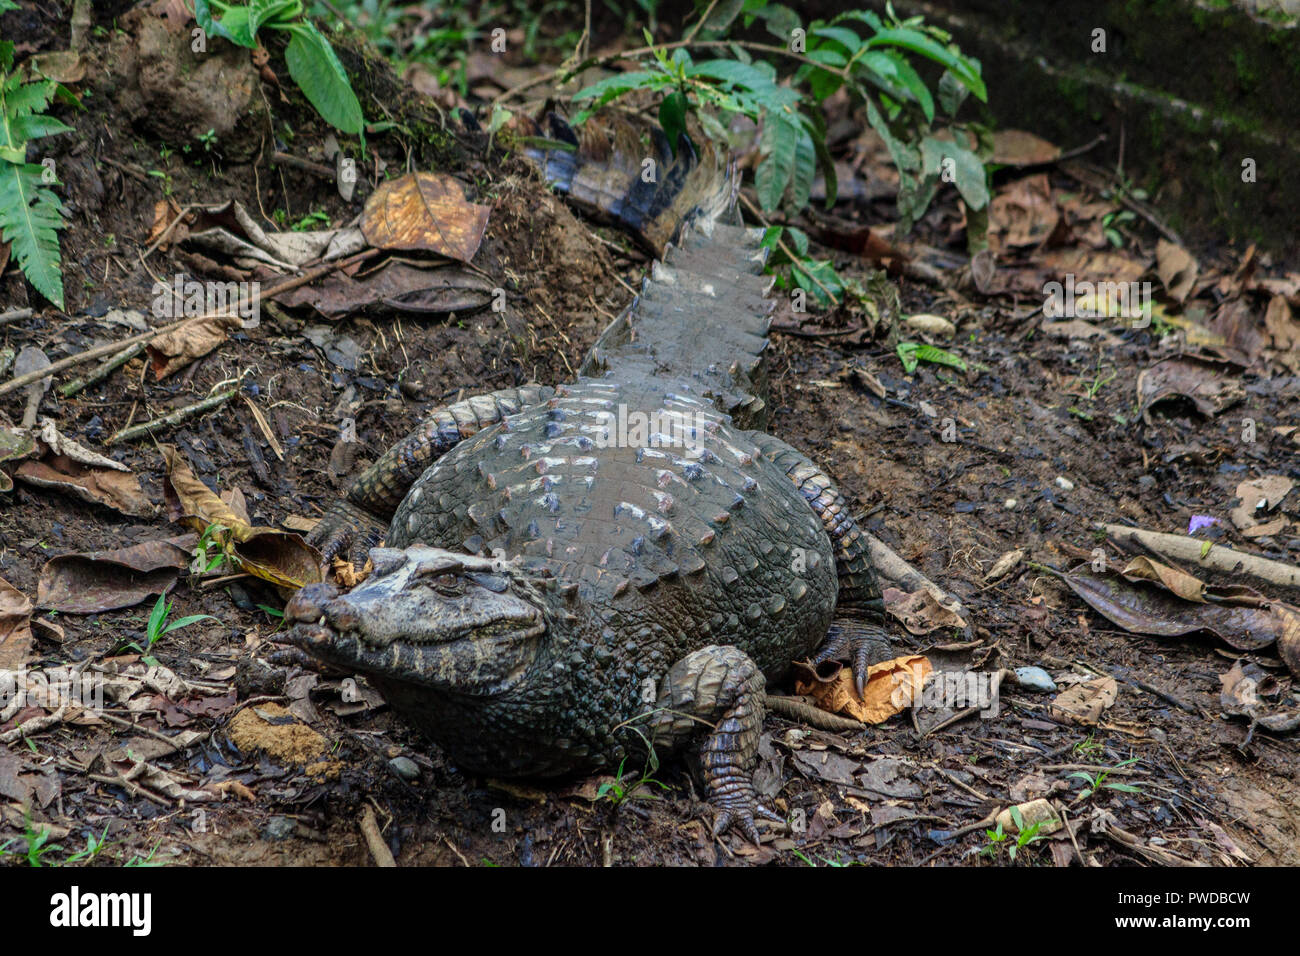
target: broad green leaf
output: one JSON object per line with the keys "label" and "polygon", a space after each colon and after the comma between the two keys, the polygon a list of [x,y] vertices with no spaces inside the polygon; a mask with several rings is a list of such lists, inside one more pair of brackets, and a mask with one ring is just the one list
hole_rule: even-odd
{"label": "broad green leaf", "polygon": [[826,26],[819,26],[809,29],[811,34],[839,44],[849,56],[856,52],[863,43],[861,36],[854,31],[844,27]]}
{"label": "broad green leaf", "polygon": [[883,29],[865,43],[868,48],[890,45],[905,48],[937,62],[950,71],[981,101],[987,101],[987,92],[981,77],[978,61],[955,53],[924,34],[909,28]]}
{"label": "broad green leaf", "polygon": [[255,48],[257,44],[249,27],[249,8],[240,6],[234,6],[227,8],[224,4],[220,5],[223,12],[221,19],[217,20],[212,17],[211,3],[207,0],[195,0],[195,14],[198,25],[210,37],[219,37],[246,48]]}
{"label": "broad green leaf", "polygon": [[940,78],[938,85],[938,97],[941,108],[950,116],[955,116],[970,91],[949,71],[945,71]]}
{"label": "broad green leaf", "polygon": [[598,105],[634,89],[650,86],[659,80],[659,75],[641,71],[635,71],[613,75],[603,79],[582,89],[573,95],[573,100],[598,99]]}
{"label": "broad green leaf", "polygon": [[934,114],[934,101],[929,89],[905,57],[893,50],[876,50],[864,54],[860,61],[865,68],[888,81],[888,90],[901,98],[906,94],[920,105],[927,122],[933,122]]}
{"label": "broad green leaf", "polygon": [[799,130],[795,123],[778,114],[766,116],[760,148],[760,162],[755,174],[755,183],[760,203],[764,211],[771,212],[778,207],[792,176]]}
{"label": "broad green leaf", "polygon": [[941,140],[931,136],[921,141],[923,171],[927,174],[937,174],[942,180],[946,160],[952,172],[952,180],[968,207],[976,210],[984,208],[989,202],[985,169],[978,156],[965,147],[951,140]]}
{"label": "broad green leaf", "polygon": [[897,344],[896,351],[906,373],[910,374],[915,371],[920,362],[945,365],[963,371],[967,370],[967,364],[962,357],[946,350],[926,344],[903,341]]}
{"label": "broad green leaf", "polygon": [[293,35],[284,53],[290,74],[307,98],[326,121],[345,133],[356,134],[363,132],[364,116],[346,73],[328,41],[311,23],[295,23],[288,30]]}
{"label": "broad green leaf", "polygon": [[789,194],[789,207],[796,212],[807,205],[817,165],[817,156],[813,138],[806,129],[801,129],[797,142]]}
{"label": "broad green leaf", "polygon": [[670,145],[672,152],[676,155],[681,135],[686,133],[686,115],[689,104],[685,95],[679,91],[675,91],[667,96],[661,101],[659,109],[659,123]]}

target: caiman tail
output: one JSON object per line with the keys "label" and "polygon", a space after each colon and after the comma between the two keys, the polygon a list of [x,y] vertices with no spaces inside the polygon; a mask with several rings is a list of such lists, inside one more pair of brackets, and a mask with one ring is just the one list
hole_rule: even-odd
{"label": "caiman tail", "polygon": [[766,298],[773,281],[763,275],[768,250],[760,245],[763,230],[744,228],[736,207],[740,175],[735,165],[720,158],[706,140],[700,149],[683,133],[675,156],[663,131],[649,126],[642,135],[624,116],[593,118],[577,132],[552,112],[545,119],[548,138],[564,147],[529,146],[524,152],[539,165],[547,181],[584,211],[616,222],[658,257],[638,296],[601,334],[579,370],[586,377],[641,371],[650,379],[686,381],[744,428],[765,428],[767,415],[761,357],[766,346],[773,302]]}

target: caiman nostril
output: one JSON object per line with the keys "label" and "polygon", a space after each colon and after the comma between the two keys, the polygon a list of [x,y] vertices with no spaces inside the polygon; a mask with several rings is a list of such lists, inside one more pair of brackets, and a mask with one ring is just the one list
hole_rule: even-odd
{"label": "caiman nostril", "polygon": [[324,607],[323,611],[330,625],[337,630],[354,630],[358,629],[360,618],[354,605],[344,598],[335,598]]}
{"label": "caiman nostril", "polygon": [[311,623],[318,621],[324,612],[325,606],[337,597],[338,591],[334,586],[326,583],[318,583],[302,587],[291,599],[285,609],[285,617],[292,621]]}

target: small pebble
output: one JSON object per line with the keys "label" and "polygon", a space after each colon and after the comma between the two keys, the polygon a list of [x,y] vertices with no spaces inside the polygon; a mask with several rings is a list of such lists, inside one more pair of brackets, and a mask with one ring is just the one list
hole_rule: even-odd
{"label": "small pebble", "polygon": [[389,761],[389,765],[399,776],[408,781],[414,781],[418,779],[420,775],[419,767],[414,761],[407,757],[403,756],[393,758]]}
{"label": "small pebble", "polygon": [[1054,681],[1044,669],[1034,666],[1017,668],[1015,672],[1021,688],[1046,692],[1056,692],[1058,688]]}
{"label": "small pebble", "polygon": [[291,836],[296,828],[296,822],[286,816],[276,816],[271,818],[263,828],[263,836],[271,842],[283,840]]}
{"label": "small pebble", "polygon": [[1064,476],[1057,476],[1055,480],[1056,485],[1063,490],[1068,491],[1073,490],[1075,486],[1073,482]]}
{"label": "small pebble", "polygon": [[1017,506],[1018,502],[1016,498],[1008,498],[1004,503],[1004,508],[1007,510],[1013,510]]}

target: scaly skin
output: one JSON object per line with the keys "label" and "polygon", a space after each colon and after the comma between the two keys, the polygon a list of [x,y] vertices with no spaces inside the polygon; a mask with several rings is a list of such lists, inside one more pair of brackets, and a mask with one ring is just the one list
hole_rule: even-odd
{"label": "scaly skin", "polygon": [[[719,832],[733,825],[756,841],[758,806],[750,779],[764,713],[764,686],[823,643],[841,590],[855,602],[878,597],[855,526],[831,480],[800,453],[761,431],[766,419],[761,362],[771,309],[758,232],[714,221],[731,210],[735,181],[684,151],[664,174],[673,196],[640,195],[637,214],[697,208],[631,307],[604,332],[573,384],[493,393],[441,410],[364,474],[311,536],[331,556],[372,542],[375,527],[388,524],[373,576],[344,596],[327,584],[303,589],[288,606],[292,640],[320,658],[367,674],[394,708],[441,746],[465,770],[503,776],[547,777],[617,768],[630,755],[688,750],[701,773]],[[866,665],[863,631],[829,644],[832,653],[849,644]],[[610,196],[613,162],[600,168],[598,196]],[[582,193],[582,167],[568,170],[570,195]],[[657,247],[663,222],[643,233]]]}

